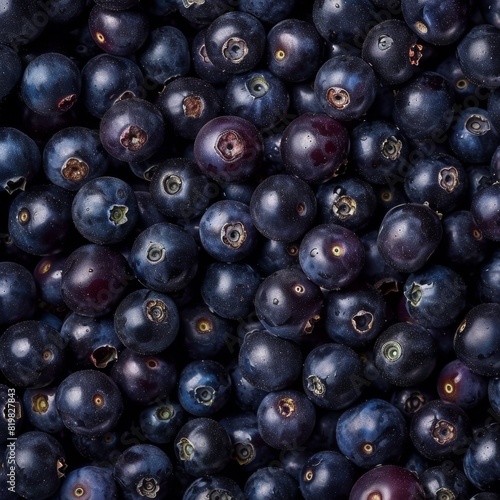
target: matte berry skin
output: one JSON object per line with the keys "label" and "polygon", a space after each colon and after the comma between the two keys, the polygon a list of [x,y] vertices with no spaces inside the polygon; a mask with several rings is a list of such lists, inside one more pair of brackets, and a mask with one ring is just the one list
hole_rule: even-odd
{"label": "matte berry skin", "polygon": [[378,248],[386,263],[397,271],[409,273],[416,271],[422,267],[439,245],[442,235],[442,227],[438,215],[425,205],[410,203],[405,203],[390,209],[385,215],[380,226],[377,241]]}
{"label": "matte berry skin", "polygon": [[229,462],[231,455],[232,447],[229,435],[219,422],[210,418],[205,418],[201,417],[192,419],[182,426],[174,440],[174,449],[177,462],[183,471],[193,477],[199,477],[216,474],[222,471]]}
{"label": "matte berry skin", "polygon": [[49,116],[59,115],[69,110],[78,99],[81,91],[81,82],[80,71],[74,62],[62,54],[49,52],[40,55],[31,61],[24,71],[21,82],[21,96],[28,107],[40,115]]}
{"label": "matte berry skin", "polygon": [[23,72],[22,62],[18,54],[9,46],[2,44],[0,46],[0,63],[6,70],[3,76],[2,81],[0,84],[0,100],[9,95],[12,90],[19,81]]}
{"label": "matte berry skin", "polygon": [[129,162],[138,162],[146,160],[159,150],[164,141],[164,120],[159,110],[150,102],[140,98],[129,98],[115,103],[106,111],[101,120],[99,130],[101,143],[108,153],[119,160]]}
{"label": "matte berry skin", "polygon": [[359,275],[364,264],[365,254],[364,248],[358,236],[350,230],[336,224],[321,224],[310,230],[304,237],[299,248],[299,259],[300,265],[305,274],[316,284],[328,290],[332,290],[346,286],[353,282]]}
{"label": "matte berry skin", "polygon": [[281,468],[271,466],[260,468],[247,478],[244,488],[244,494],[246,499],[251,500],[258,500],[271,497],[277,500],[296,500],[299,494],[297,482],[291,475]]}
{"label": "matte berry skin", "polygon": [[235,182],[246,181],[258,173],[261,165],[263,152],[262,138],[256,127],[246,119],[235,116],[219,116],[206,123],[199,131],[194,142],[194,156],[201,172],[218,182]]}
{"label": "matte berry skin", "polygon": [[316,411],[312,402],[301,392],[294,390],[285,390],[268,393],[260,403],[257,413],[259,431],[264,441],[270,446],[279,450],[289,450],[305,444],[312,433],[316,419]]}
{"label": "matte berry skin", "polygon": [[66,458],[64,450],[59,441],[47,433],[39,431],[28,431],[17,437],[15,444],[15,451],[13,457],[8,447],[6,451],[6,463],[10,459],[15,472],[15,492],[23,498],[38,498],[42,500],[51,498],[58,490],[65,466]]}
{"label": "matte berry skin", "polygon": [[317,208],[317,202],[312,188],[304,181],[292,175],[286,174],[276,174],[268,177],[258,184],[253,193],[250,202],[250,211],[254,225],[266,238],[279,241],[292,242],[300,239],[313,224],[316,216]]}
{"label": "matte berry skin", "polygon": [[480,375],[491,377],[496,377],[500,376],[500,343],[499,338],[500,304],[496,303],[485,303],[474,306],[468,311],[463,320],[457,328],[454,339],[454,348],[457,358],[472,371]]}
{"label": "matte berry skin", "polygon": [[374,468],[364,473],[355,483],[350,493],[349,500],[368,500],[370,496],[382,494],[384,499],[391,500],[421,500],[425,498],[425,492],[421,483],[417,475],[402,466],[394,465],[383,465]]}
{"label": "matte berry skin", "polygon": [[146,289],[140,289],[133,292],[123,299],[116,309],[114,315],[114,323],[116,334],[125,347],[129,348],[140,354],[157,354],[166,349],[175,339],[179,330],[179,314],[175,302],[167,295]]}
{"label": "matte berry skin", "polygon": [[314,86],[315,94],[325,113],[335,119],[342,121],[348,121],[360,118],[368,110],[375,100],[377,79],[371,66],[360,57],[344,55],[339,55],[328,60],[321,66],[316,75]]}
{"label": "matte berry skin", "polygon": [[295,175],[306,182],[313,183],[320,183],[340,174],[346,162],[349,149],[349,134],[343,125],[335,119],[322,114],[305,113],[294,119],[284,130],[280,146],[281,155],[284,165],[284,172],[291,175]]}
{"label": "matte berry skin", "polygon": [[84,496],[97,500],[117,500],[119,494],[119,490],[114,478],[112,470],[108,468],[99,466],[87,465],[73,470],[66,476],[61,485],[59,495],[63,498],[79,497],[87,498]]}
{"label": "matte berry skin", "polygon": [[378,464],[387,464],[398,460],[402,453],[408,436],[407,426],[403,415],[393,405],[382,399],[374,398],[367,401],[351,407],[343,412],[337,424],[337,441],[340,451],[355,464],[363,468],[371,468]]}
{"label": "matte berry skin", "polygon": [[113,476],[116,482],[119,486],[123,495],[124,500],[136,500],[154,495],[152,498],[167,499],[173,477],[173,466],[169,457],[159,447],[149,444],[137,444],[126,449],[118,458],[114,465]]}
{"label": "matte berry skin", "polygon": [[291,267],[279,270],[266,278],[257,289],[254,301],[256,314],[267,330],[274,335],[290,340],[299,341],[306,335],[313,332],[314,325],[320,318],[320,313],[323,303],[323,296],[318,285],[308,279],[300,269]]}
{"label": "matte berry skin", "polygon": [[178,291],[187,286],[194,277],[197,270],[197,256],[198,252],[195,240],[191,235],[180,227],[169,222],[155,224],[141,232],[134,242],[130,256],[130,266],[141,283],[145,286],[159,292],[166,293]]}
{"label": "matte berry skin", "polygon": [[123,255],[116,250],[109,247],[92,244],[87,244],[79,247],[70,254],[65,263],[62,274],[61,291],[64,302],[73,311],[85,316],[95,317],[104,315],[112,312],[125,293],[130,282],[134,279]]}
{"label": "matte berry skin", "polygon": [[89,437],[100,436],[113,429],[117,423],[123,411],[123,401],[122,396],[115,382],[107,375],[101,372],[93,370],[80,370],[70,374],[60,384],[56,393],[56,406],[65,426],[74,433]]}

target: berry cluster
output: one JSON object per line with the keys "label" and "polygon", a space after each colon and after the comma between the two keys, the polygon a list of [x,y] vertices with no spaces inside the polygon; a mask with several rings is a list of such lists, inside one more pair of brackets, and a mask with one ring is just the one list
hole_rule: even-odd
{"label": "berry cluster", "polygon": [[57,0],[18,0],[0,3],[0,499],[50,500],[331,500],[500,500],[500,0]]}

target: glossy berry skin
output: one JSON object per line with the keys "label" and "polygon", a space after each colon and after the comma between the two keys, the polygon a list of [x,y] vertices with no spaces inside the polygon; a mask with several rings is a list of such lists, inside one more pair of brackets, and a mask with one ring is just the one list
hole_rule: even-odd
{"label": "glossy berry skin", "polygon": [[467,2],[462,0],[446,0],[438,5],[431,1],[427,0],[420,0],[416,1],[402,0],[401,5],[404,19],[407,24],[420,38],[429,43],[435,45],[449,45],[458,40],[464,33],[468,27],[469,6]]}
{"label": "glossy berry skin", "polygon": [[457,329],[454,339],[454,348],[457,358],[468,368],[475,373],[485,376],[492,377],[500,376],[500,346],[499,337],[500,305],[497,303],[484,303],[472,307],[467,313]]}
{"label": "glossy berry skin", "polygon": [[228,403],[231,395],[231,380],[225,368],[219,363],[213,360],[195,360],[186,365],[179,375],[177,386],[177,397],[183,409],[191,415],[198,417],[208,417],[214,415]]}
{"label": "glossy berry skin", "polygon": [[413,445],[419,453],[431,460],[444,460],[451,457],[467,448],[471,435],[469,419],[466,412],[456,404],[436,399],[427,403],[413,415],[410,427],[410,437]]}
{"label": "glossy berry skin", "polygon": [[439,397],[443,400],[454,403],[466,410],[476,407],[487,398],[488,390],[488,379],[471,371],[459,360],[455,359],[444,366],[439,373],[436,384]]}
{"label": "glossy berry skin", "polygon": [[373,468],[365,473],[357,480],[352,489],[349,498],[351,500],[368,500],[372,496],[382,494],[384,499],[391,500],[419,500],[425,498],[425,493],[422,485],[417,476],[409,470],[401,466],[395,465],[381,465],[383,466]]}
{"label": "glossy berry skin", "polygon": [[280,151],[284,166],[284,172],[290,175],[294,175],[307,182],[312,183],[324,182],[340,173],[345,165],[349,148],[349,136],[344,126],[335,119],[323,114],[305,113],[294,119],[284,130],[280,145]]}
{"label": "glossy berry skin", "polygon": [[182,426],[174,440],[174,449],[177,462],[181,469],[190,476],[199,477],[216,474],[222,471],[229,462],[232,450],[231,441],[229,435],[219,422],[210,418],[194,418]]}
{"label": "glossy berry skin", "polygon": [[229,11],[234,10],[234,5],[231,5],[228,0],[216,0],[208,4],[204,3],[191,3],[185,4],[182,2],[174,1],[175,8],[179,11],[180,15],[196,26],[203,28],[207,26],[221,15]]}
{"label": "glossy berry skin", "polygon": [[203,173],[217,182],[238,182],[245,181],[258,173],[261,164],[263,151],[262,139],[256,127],[246,119],[235,116],[219,116],[206,123],[199,131],[194,142],[194,156],[199,168]]}
{"label": "glossy berry skin", "polygon": [[140,289],[131,293],[120,302],[114,313],[114,323],[116,334],[125,347],[129,348],[140,354],[157,354],[166,349],[176,338],[179,328],[179,314],[175,302],[167,295],[146,289]]}
{"label": "glossy berry skin", "polygon": [[52,434],[61,432],[65,427],[56,407],[55,402],[55,396],[57,389],[57,386],[38,388],[26,388],[23,395],[23,404],[25,413],[28,420],[33,427],[40,431]]}
{"label": "glossy berry skin", "polygon": [[152,405],[145,408],[140,412],[139,419],[139,423],[141,431],[149,441],[155,444],[163,444],[170,443],[187,419],[186,416],[187,414],[179,403],[167,399],[165,400],[156,402]]}
{"label": "glossy berry skin", "polygon": [[454,324],[461,315],[466,305],[466,294],[467,288],[465,283],[459,274],[448,267],[440,265],[431,265],[409,275],[404,285],[405,307],[412,319],[425,328],[441,328]]}
{"label": "glossy berry skin", "polygon": [[275,174],[266,178],[255,188],[250,201],[250,211],[254,225],[266,238],[279,241],[292,242],[300,239],[313,224],[316,216],[317,202],[312,188],[304,181],[288,174]]}
{"label": "glossy berry skin", "polygon": [[82,83],[81,97],[86,109],[94,116],[101,119],[104,114],[116,101],[125,96],[134,97],[141,97],[144,78],[141,71],[136,63],[130,59],[109,54],[100,54],[90,59],[82,69],[81,75]]}
{"label": "glossy berry skin", "polygon": [[150,182],[149,188],[153,202],[160,212],[167,216],[182,221],[186,221],[201,216],[212,201],[218,196],[220,189],[218,185],[202,173],[194,161],[186,158],[174,158],[163,161],[155,166]]}
{"label": "glossy berry skin", "polygon": [[43,153],[43,168],[46,175],[52,183],[71,191],[78,191],[83,184],[90,180],[104,175],[108,167],[108,157],[100,142],[98,131],[84,127],[68,127],[53,135],[46,144]]}
{"label": "glossy berry skin", "polygon": [[200,289],[202,298],[209,308],[218,315],[227,319],[240,320],[246,317],[252,313],[254,297],[261,280],[259,275],[253,267],[247,264],[241,263],[224,263],[214,262],[207,267]]}
{"label": "glossy berry skin", "polygon": [[323,295],[318,285],[307,279],[306,275],[298,268],[294,267],[280,270],[267,277],[260,285],[256,291],[254,303],[257,316],[267,330],[274,335],[290,340],[299,341],[306,335],[312,333],[316,322],[320,319],[320,313],[323,303]]}
{"label": "glossy berry skin", "polygon": [[89,30],[94,42],[103,50],[111,55],[120,56],[129,56],[133,54],[143,45],[147,38],[149,25],[147,15],[142,11],[134,8],[118,11],[108,9],[98,5],[94,5],[90,12],[88,20]]}
{"label": "glossy berry skin", "polygon": [[253,15],[263,22],[273,25],[292,16],[295,8],[297,4],[296,0],[276,2],[271,5],[262,0],[242,0],[240,6],[239,4],[238,9]]}
{"label": "glossy berry skin", "polygon": [[362,50],[362,59],[371,65],[380,81],[390,85],[396,85],[408,81],[415,73],[418,68],[419,61],[422,56],[422,45],[418,43],[418,39],[405,22],[398,19],[389,19],[381,22],[371,29],[364,40]]}
{"label": "glossy berry skin", "polygon": [[299,245],[295,242],[290,243],[267,239],[265,239],[261,244],[258,253],[257,261],[256,265],[264,277],[266,277],[275,272],[283,268],[290,267],[298,265],[298,251]]}
{"label": "glossy berry skin", "polygon": [[18,190],[24,190],[26,183],[30,181],[40,170],[41,162],[41,156],[39,148],[33,139],[21,131],[16,128],[10,127],[0,127],[0,169],[0,190],[11,194]]}
{"label": "glossy berry skin", "polygon": [[312,13],[314,25],[318,31],[327,41],[351,44],[354,42],[361,42],[366,34],[363,30],[365,26],[369,26],[373,21],[375,10],[373,3],[368,0],[357,0],[353,2],[346,0],[339,1],[329,0],[325,1],[315,0]]}
{"label": "glossy berry skin", "polygon": [[427,158],[418,160],[411,164],[404,180],[404,188],[409,200],[414,203],[428,203],[430,208],[441,213],[448,213],[460,206],[466,198],[468,183],[467,173],[460,161],[450,155],[444,154],[438,154]]}
{"label": "glossy berry skin", "polygon": [[488,490],[497,491],[500,484],[499,463],[499,459],[500,455],[499,450],[500,425],[496,422],[479,430],[474,436],[468,447],[463,460],[464,472],[471,483],[477,488],[481,490]]}
{"label": "glossy berry skin", "polygon": [[455,53],[445,59],[436,67],[436,71],[447,79],[451,84],[454,89],[456,98],[460,102],[469,102],[465,99],[475,95],[478,91],[478,87],[466,78],[461,68]]}
{"label": "glossy berry skin", "polygon": [[256,413],[261,401],[268,392],[262,389],[260,389],[249,383],[243,375],[240,365],[237,363],[233,363],[228,369],[232,381],[233,395],[233,399],[237,407],[245,411],[249,411]]}
{"label": "glossy berry skin", "polygon": [[425,205],[410,203],[405,203],[390,209],[385,215],[380,225],[377,240],[377,245],[380,253],[388,265],[400,272],[411,273],[421,268],[439,245],[442,235],[442,227],[438,215]]}
{"label": "glossy berry skin", "polygon": [[31,61],[24,71],[21,82],[21,97],[28,107],[37,113],[46,116],[59,115],[69,110],[78,99],[81,91],[81,84],[80,71],[74,62],[62,54],[49,52],[40,55]]}
{"label": "glossy berry skin", "polygon": [[374,213],[376,209],[377,201],[375,193],[371,185],[358,177],[345,177],[343,176],[338,179],[333,179],[320,185],[316,192],[316,196],[318,203],[318,207],[321,223],[330,223],[339,225],[356,232],[366,227],[371,221]]}
{"label": "glossy berry skin", "polygon": [[379,120],[362,122],[354,128],[350,135],[350,156],[356,173],[364,180],[376,185],[391,184],[399,175],[400,170],[406,165],[408,152],[407,140],[393,123]]}
{"label": "glossy berry skin", "polygon": [[205,36],[206,51],[208,56],[216,68],[231,74],[243,73],[252,69],[258,64],[264,53],[266,34],[261,22],[254,16],[245,12],[232,11],[221,15],[208,26]]}
{"label": "glossy berry skin", "polygon": [[320,68],[316,74],[314,86],[316,96],[325,113],[335,119],[342,121],[348,121],[360,118],[370,107],[373,103],[376,95],[376,76],[371,66],[360,57],[344,55],[339,55],[327,60]]}
{"label": "glossy berry skin", "polygon": [[214,495],[222,495],[232,499],[233,500],[244,500],[244,495],[239,485],[232,479],[228,477],[219,475],[209,475],[194,480],[186,489],[183,496],[183,500],[202,500]]}
{"label": "glossy berry skin", "polygon": [[156,101],[156,105],[164,116],[165,122],[169,124],[177,135],[183,138],[190,139],[194,139],[202,126],[212,119],[218,116],[222,113],[222,99],[212,85],[201,78],[185,77],[180,77],[168,83],[159,95]]}
{"label": "glossy berry skin", "polygon": [[498,216],[498,208],[500,201],[500,184],[496,183],[477,192],[473,198],[471,204],[471,211],[473,219],[482,235],[489,240],[500,241],[500,219]]}
{"label": "glossy berry skin", "polygon": [[296,500],[298,497],[298,487],[297,483],[291,475],[281,468],[269,466],[270,467],[263,467],[254,472],[247,480],[244,487],[244,494],[246,499],[251,500],[264,500],[274,498],[277,500]]}
{"label": "glossy berry skin", "polygon": [[431,138],[440,138],[450,128],[453,118],[454,91],[449,82],[439,74],[428,70],[418,75],[406,83],[395,97],[394,103],[393,118],[395,124],[407,138],[417,140]]}
{"label": "glossy berry skin", "polygon": [[159,292],[166,293],[178,291],[187,286],[194,277],[197,270],[197,257],[198,251],[194,238],[180,227],[168,222],[155,224],[141,232],[134,242],[130,256],[130,265],[140,282],[146,287]]}
{"label": "glossy berry skin", "polygon": [[247,381],[255,387],[270,392],[285,389],[300,377],[302,365],[302,354],[300,349],[296,344],[265,331],[256,330],[246,333],[239,351],[238,361],[242,375]]}
{"label": "glossy berry skin", "polygon": [[257,416],[259,431],[264,441],[270,446],[279,450],[289,450],[304,445],[312,433],[316,418],[316,411],[314,406],[302,391],[291,390],[286,390],[268,393],[261,402],[257,412]]}
{"label": "glossy berry skin", "polygon": [[379,335],[373,348],[375,359],[375,364],[383,377],[392,384],[405,387],[415,385],[422,382],[432,373],[437,361],[437,344],[431,333],[421,326],[405,322],[400,322],[392,325]]}
{"label": "glossy berry skin", "polygon": [[[207,54],[205,41],[206,29],[201,29],[194,38],[191,48],[193,64],[193,67],[198,77],[211,84],[223,84],[227,82],[231,75],[215,67]],[[199,7],[195,4],[192,4],[191,7]]]}
{"label": "glossy berry skin", "polygon": [[125,349],[120,354],[111,371],[111,377],[119,388],[123,397],[135,404],[144,405],[151,405],[155,400],[164,398],[168,396],[175,386],[177,379],[177,370],[173,360],[168,355],[163,353],[156,355],[147,355],[139,354],[129,349]]}
{"label": "glossy berry skin", "polygon": [[229,200],[220,200],[210,205],[200,219],[199,228],[200,241],[206,252],[214,258],[222,262],[236,262],[246,258],[256,251],[260,234],[253,224],[248,205],[237,201]]}
{"label": "glossy berry skin", "polygon": [[182,340],[185,352],[190,359],[211,359],[224,352],[225,348],[231,349],[231,346],[234,341],[234,324],[229,320],[225,319],[210,311],[207,305],[200,301],[189,305],[181,310],[180,315],[180,336]]}
{"label": "glossy berry skin", "polygon": [[335,343],[325,343],[311,350],[305,359],[302,374],[302,382],[305,393],[316,406],[330,410],[338,410],[346,408],[352,404],[360,395],[359,387],[357,383],[363,376],[363,368],[358,354],[350,348],[344,345]]}
{"label": "glossy berry skin", "polygon": [[56,185],[41,185],[31,187],[25,191],[17,194],[10,206],[9,211],[8,225],[9,233],[15,245],[22,250],[31,254],[43,256],[59,253],[64,250],[69,238],[72,234],[73,226],[71,214],[72,194]]}
{"label": "glossy berry skin", "polygon": [[33,274],[28,271],[25,267],[18,263],[5,261],[0,263],[0,287],[3,292],[0,296],[0,327],[3,329],[18,322],[30,319],[35,315],[37,303],[37,289]]}
{"label": "glossy berry skin", "polygon": [[129,98],[115,103],[106,111],[101,120],[99,132],[101,143],[108,153],[119,160],[129,162],[138,162],[146,160],[159,150],[164,141],[164,121],[160,112],[152,103],[140,98]]}
{"label": "glossy berry skin", "polygon": [[173,466],[170,459],[165,452],[155,445],[147,444],[137,444],[126,449],[118,458],[114,465],[113,476],[116,482],[119,486],[123,495],[124,500],[137,500],[154,495],[153,498],[163,499],[168,498],[168,493],[170,489],[173,476]]}
{"label": "glossy berry skin", "polygon": [[114,310],[124,294],[128,285],[133,279],[126,261],[122,254],[110,247],[93,244],[87,244],[79,247],[68,256],[62,272],[61,291],[64,302],[71,310],[85,316],[95,317],[104,315]]}
{"label": "glossy berry skin", "polygon": [[477,107],[469,107],[461,112],[457,117],[451,131],[449,139],[449,145],[460,161],[464,162],[477,164],[480,163],[489,163],[492,156],[496,149],[500,144],[500,137],[493,125],[490,114],[487,110]]}
{"label": "glossy berry skin", "polygon": [[299,249],[299,259],[300,265],[305,274],[316,284],[328,290],[332,290],[346,286],[353,282],[361,272],[365,257],[365,251],[360,239],[353,231],[336,224],[323,224],[316,226],[307,233],[302,240]]}
{"label": "glossy berry skin", "polygon": [[472,485],[467,479],[464,473],[450,462],[445,462],[444,464],[427,468],[426,470],[418,475],[421,481],[425,492],[428,497],[435,498],[442,494],[455,495],[456,498],[471,498],[471,494],[474,492]]}
{"label": "glossy berry skin", "polygon": [[324,46],[324,41],[311,23],[303,20],[289,18],[281,21],[273,26],[268,32],[266,50],[267,66],[272,73],[286,82],[300,82],[312,78],[321,65]]}
{"label": "glossy berry skin", "polygon": [[494,56],[500,47],[500,31],[497,27],[487,24],[480,24],[472,27],[462,39],[457,47],[457,57],[464,73],[468,80],[477,85],[483,87],[496,87],[500,86],[499,71],[498,61]]}
{"label": "glossy berry skin", "polygon": [[66,349],[70,362],[83,369],[92,368],[103,369],[115,361],[124,347],[118,338],[115,332],[113,318],[109,315],[98,317],[88,317],[75,313],[71,313],[65,319],[61,327],[61,334],[66,344]]}
{"label": "glossy berry skin", "polygon": [[123,402],[121,394],[117,386],[109,376],[96,370],[80,370],[70,374],[60,384],[56,393],[56,406],[65,426],[72,432],[89,437],[99,436],[113,429],[118,421],[123,410]]}
{"label": "glossy berry skin", "polygon": [[351,407],[343,412],[339,419],[336,432],[338,445],[341,452],[356,465],[363,468],[371,468],[378,464],[386,464],[396,461],[402,453],[407,439],[407,429],[404,417],[393,405],[382,399],[373,398],[367,401]]}
{"label": "glossy berry skin", "polygon": [[254,70],[241,74],[233,75],[227,83],[225,88],[223,106],[226,114],[238,116],[247,120],[254,124],[258,129],[263,130],[271,129],[279,123],[286,115],[289,103],[289,96],[285,84],[271,72],[267,70],[258,71]]}
{"label": "glossy berry skin", "polygon": [[72,206],[72,218],[77,229],[85,238],[93,243],[110,245],[124,240],[134,230],[139,215],[136,197],[130,185],[119,178],[105,176],[90,180],[78,190],[74,198]]}
{"label": "glossy berry skin", "polygon": [[10,448],[6,449],[6,463],[10,459],[15,472],[15,491],[21,498],[37,498],[41,500],[48,499],[57,492],[66,462],[65,451],[57,439],[44,432],[38,431],[28,431],[17,437],[13,454]]}
{"label": "glossy berry skin", "polygon": [[340,290],[330,291],[325,298],[325,331],[332,341],[354,348],[360,348],[369,346],[379,334],[385,325],[386,319],[386,303],[381,293],[369,284],[354,284]]}
{"label": "glossy berry skin", "polygon": [[27,320],[11,325],[0,337],[0,368],[5,377],[16,386],[37,388],[47,386],[54,383],[61,375],[65,367],[64,343],[56,329],[41,321]]}
{"label": "glossy berry skin", "polygon": [[305,500],[313,500],[319,498],[325,498],[333,494],[339,499],[348,499],[351,490],[358,476],[356,468],[347,458],[337,451],[329,450],[317,452],[307,460],[302,467],[300,478],[300,490]]}
{"label": "glossy berry skin", "polygon": [[97,500],[117,500],[119,492],[118,486],[114,479],[112,470],[108,468],[99,466],[87,465],[72,470],[65,478],[62,482],[59,494],[62,498],[91,498]]}
{"label": "glossy berry skin", "polygon": [[190,68],[190,62],[189,45],[184,33],[174,26],[162,26],[151,31],[148,40],[141,49],[137,55],[139,65],[145,77],[159,87],[159,89],[171,79],[181,76],[186,76]]}

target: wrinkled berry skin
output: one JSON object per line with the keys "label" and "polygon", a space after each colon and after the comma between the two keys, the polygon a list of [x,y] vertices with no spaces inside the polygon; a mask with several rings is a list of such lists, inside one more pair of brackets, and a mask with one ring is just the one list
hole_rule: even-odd
{"label": "wrinkled berry skin", "polygon": [[348,285],[354,281],[360,273],[365,260],[365,251],[360,239],[353,231],[336,224],[321,224],[311,229],[303,238],[299,248],[299,259],[300,265],[305,274],[316,284],[328,290],[334,290]]}
{"label": "wrinkled berry skin", "polygon": [[58,490],[63,471],[66,466],[64,449],[56,439],[47,433],[39,431],[28,431],[17,437],[13,454],[11,449],[7,448],[5,457],[6,461],[13,465],[15,473],[15,492],[23,498],[36,498],[42,500],[51,498]]}
{"label": "wrinkled berry skin", "polygon": [[405,203],[392,208],[385,215],[380,226],[377,241],[378,248],[386,263],[397,271],[408,273],[414,272],[421,268],[439,245],[442,235],[442,228],[439,216],[427,206],[413,203]]}
{"label": "wrinkled berry skin", "polygon": [[117,386],[109,376],[96,370],[82,370],[73,372],[64,379],[59,386],[56,395],[56,406],[65,426],[74,433],[89,437],[99,436],[113,429],[121,416],[123,409],[123,402],[121,394]]}
{"label": "wrinkled berry skin", "polygon": [[256,292],[254,301],[256,314],[261,322],[270,333],[289,340],[299,341],[303,336],[313,332],[314,325],[319,319],[323,301],[323,297],[319,286],[307,279],[306,275],[299,269],[293,268],[282,269],[267,277],[260,285]]}
{"label": "wrinkled berry skin", "polygon": [[118,458],[114,466],[113,475],[122,492],[124,500],[139,500],[145,497],[163,499],[168,498],[168,493],[171,486],[171,480],[173,476],[173,467],[170,458],[161,449],[154,445],[148,444],[137,444],[126,449]]}
{"label": "wrinkled berry skin", "polygon": [[405,420],[401,412],[390,403],[381,399],[373,398],[367,401],[351,407],[340,416],[337,426],[337,442],[341,452],[357,465],[363,468],[371,468],[378,464],[390,463],[398,459],[402,453],[406,442],[408,433]]}
{"label": "wrinkled berry skin", "polygon": [[0,336],[0,369],[8,380],[17,386],[24,387],[43,387],[54,383],[62,373],[65,365],[64,342],[56,329],[41,321],[29,320],[13,324]]}
{"label": "wrinkled berry skin", "polygon": [[345,164],[349,147],[349,135],[344,126],[337,120],[321,114],[305,113],[294,119],[284,130],[280,146],[281,155],[284,165],[284,172],[291,175],[295,175],[305,181],[311,183],[323,182],[340,173]]}
{"label": "wrinkled berry skin", "polygon": [[496,303],[485,303],[474,306],[470,309],[457,329],[454,339],[454,348],[457,358],[463,363],[472,371],[478,374],[491,377],[500,377],[500,304]]}

